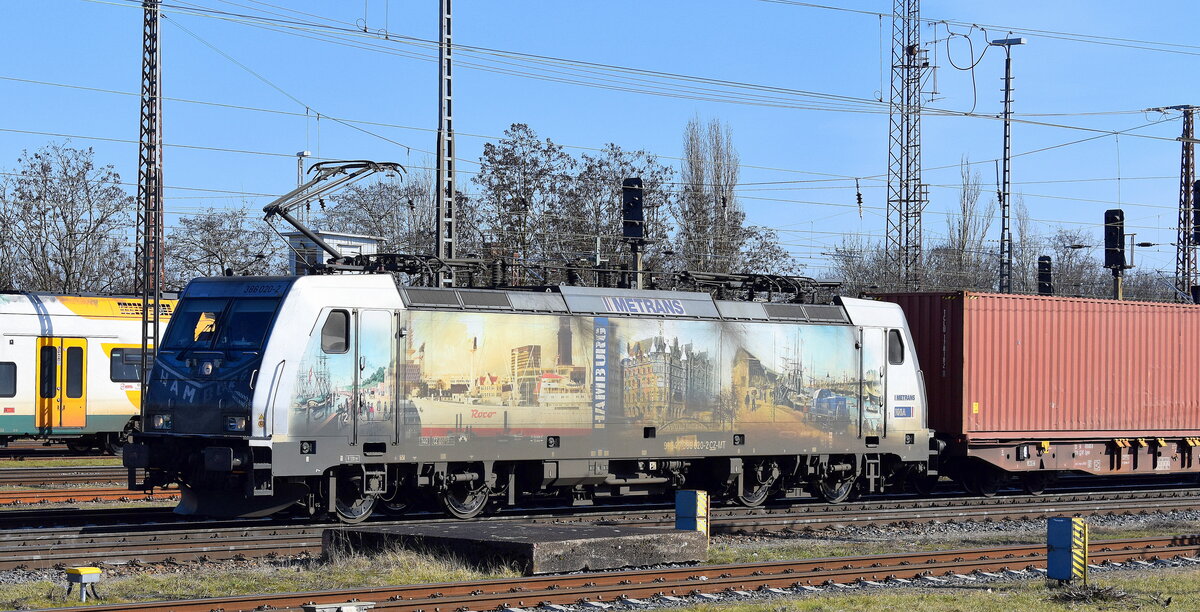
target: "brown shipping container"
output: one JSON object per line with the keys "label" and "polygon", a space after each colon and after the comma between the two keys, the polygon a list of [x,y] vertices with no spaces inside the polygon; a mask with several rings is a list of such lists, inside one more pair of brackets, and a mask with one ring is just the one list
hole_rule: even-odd
{"label": "brown shipping container", "polygon": [[1200,435],[1200,306],[1022,295],[961,292],[875,295],[879,299],[898,303],[903,308],[913,334],[929,400],[929,427],[941,433],[968,440],[1043,439],[1084,439]]}

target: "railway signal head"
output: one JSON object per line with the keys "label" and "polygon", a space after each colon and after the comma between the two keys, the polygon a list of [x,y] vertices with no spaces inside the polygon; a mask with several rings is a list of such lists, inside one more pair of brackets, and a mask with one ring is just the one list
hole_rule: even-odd
{"label": "railway signal head", "polygon": [[643,181],[639,178],[627,178],[623,180],[622,191],[622,219],[623,237],[627,239],[642,240],[645,234],[644,226]]}
{"label": "railway signal head", "polygon": [[1112,269],[1122,269],[1126,267],[1125,260],[1124,237],[1124,214],[1122,209],[1111,209],[1104,212],[1104,267]]}

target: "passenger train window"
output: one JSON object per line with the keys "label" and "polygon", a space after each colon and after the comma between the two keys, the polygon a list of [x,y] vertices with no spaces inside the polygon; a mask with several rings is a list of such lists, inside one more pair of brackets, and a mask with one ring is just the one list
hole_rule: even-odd
{"label": "passenger train window", "polygon": [[141,350],[129,348],[114,348],[111,353],[110,366],[110,380],[114,382],[140,382],[141,378],[139,374],[141,363]]}
{"label": "passenger train window", "polygon": [[16,364],[12,362],[0,362],[0,398],[9,398],[16,396]]}
{"label": "passenger train window", "polygon": [[349,312],[344,310],[333,310],[329,314],[321,332],[321,345],[323,353],[346,353],[349,345]]}
{"label": "passenger train window", "polygon": [[40,394],[41,398],[53,398],[57,396],[57,348],[53,346],[42,346],[39,352],[39,364]]}
{"label": "passenger train window", "polygon": [[66,396],[69,398],[79,398],[83,396],[83,392],[84,384],[83,380],[84,372],[84,352],[82,347],[73,346],[67,348],[65,353],[66,375]]}
{"label": "passenger train window", "polygon": [[905,358],[903,341],[899,330],[892,330],[888,331],[888,360],[890,365],[899,365],[904,363]]}

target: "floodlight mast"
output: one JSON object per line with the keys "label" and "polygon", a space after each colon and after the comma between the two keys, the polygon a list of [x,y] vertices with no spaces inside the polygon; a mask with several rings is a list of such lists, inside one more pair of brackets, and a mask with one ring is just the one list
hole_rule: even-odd
{"label": "floodlight mast", "polygon": [[317,235],[302,222],[291,215],[290,211],[328,193],[379,172],[396,172],[401,173],[406,170],[399,164],[394,162],[377,162],[366,160],[320,162],[311,166],[308,172],[316,174],[312,179],[273,201],[262,209],[266,214],[264,219],[269,222],[275,216],[281,217],[303,235],[335,259],[341,259],[343,255]]}
{"label": "floodlight mast", "polygon": [[998,289],[1002,293],[1012,293],[1012,280],[1013,250],[1010,219],[1011,201],[1011,126],[1012,104],[1012,61],[1011,50],[1013,46],[1026,44],[1026,38],[1006,38],[990,41],[990,45],[1004,48],[1006,55],[1005,61],[1003,127],[1003,154],[1002,158],[1003,168],[998,192],[1001,211],[1000,262]]}

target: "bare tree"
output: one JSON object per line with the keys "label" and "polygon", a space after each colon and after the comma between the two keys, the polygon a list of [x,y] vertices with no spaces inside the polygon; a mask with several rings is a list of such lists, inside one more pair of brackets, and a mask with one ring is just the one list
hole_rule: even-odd
{"label": "bare tree", "polygon": [[1089,232],[1081,229],[1069,229],[1060,227],[1047,239],[1053,262],[1054,288],[1057,295],[1104,298],[1111,297],[1111,281],[1107,278],[1110,274],[1102,266],[1100,261],[1086,248],[1093,238]]}
{"label": "bare tree", "polygon": [[380,252],[430,254],[435,253],[436,213],[432,190],[433,180],[432,174],[426,171],[403,177],[393,177],[371,183],[355,185],[331,197],[328,207],[322,203],[317,225],[325,230],[381,237]]}
{"label": "bare tree", "polygon": [[673,168],[661,164],[655,156],[644,151],[624,151],[618,145],[609,143],[597,154],[584,153],[581,157],[570,196],[565,200],[560,213],[546,224],[552,228],[553,252],[564,261],[587,259],[596,262],[621,262],[629,259],[629,246],[622,241],[622,182],[624,178],[637,177],[643,180],[643,201],[645,209],[645,235],[650,242],[644,262],[648,268],[660,267],[667,230],[660,221],[660,214],[672,197],[669,184],[674,174]]}
{"label": "bare tree", "polygon": [[226,274],[268,275],[285,273],[285,246],[281,240],[254,211],[244,206],[239,208],[225,209],[211,208],[198,214],[181,217],[176,225],[167,232],[164,283],[168,289],[181,290],[192,278],[219,276]]}
{"label": "bare tree", "polygon": [[734,192],[739,179],[739,157],[732,141],[732,130],[715,118],[703,126],[698,118],[692,118],[684,129],[684,159],[681,172],[682,188],[672,207],[672,215],[675,225],[672,239],[677,264],[680,268],[717,272],[741,272],[748,271],[792,273],[797,272],[797,265],[781,246],[773,230],[745,225],[745,214]]}
{"label": "bare tree", "polygon": [[0,283],[15,288],[66,293],[124,291],[132,290],[131,215],[135,200],[121,188],[119,176],[112,166],[96,167],[92,149],[76,149],[64,144],[54,143],[20,156],[16,170],[0,180],[0,227],[4,228],[0,255],[6,262],[0,269]]}
{"label": "bare tree", "polygon": [[947,238],[945,243],[932,249],[924,263],[926,269],[923,277],[930,286],[942,289],[963,289],[988,290],[993,289],[998,270],[995,253],[989,252],[985,246],[995,212],[995,204],[989,199],[985,205],[979,200],[982,192],[980,173],[972,170],[968,158],[964,156],[960,162],[961,187],[959,194],[959,206],[957,214],[947,216]]}
{"label": "bare tree", "polygon": [[479,173],[472,179],[481,189],[476,205],[480,215],[481,230],[489,239],[488,251],[482,255],[510,257],[529,264],[559,263],[561,257],[553,250],[549,220],[563,214],[563,207],[573,183],[576,161],[558,145],[547,139],[543,142],[527,124],[512,124],[500,142],[485,144]]}
{"label": "bare tree", "polygon": [[836,279],[842,283],[839,293],[850,296],[856,296],[863,293],[878,292],[903,291],[904,287],[896,278],[887,265],[889,257],[881,243],[868,243],[857,237],[852,237],[844,240],[842,245],[836,248],[832,256]]}
{"label": "bare tree", "polygon": [[1038,226],[1031,220],[1028,209],[1021,194],[1017,194],[1014,200],[1016,238],[1013,245],[1014,263],[1012,271],[1013,287],[1015,291],[1023,293],[1035,293],[1037,289],[1037,259],[1043,255],[1039,250],[1045,239],[1038,230]]}

